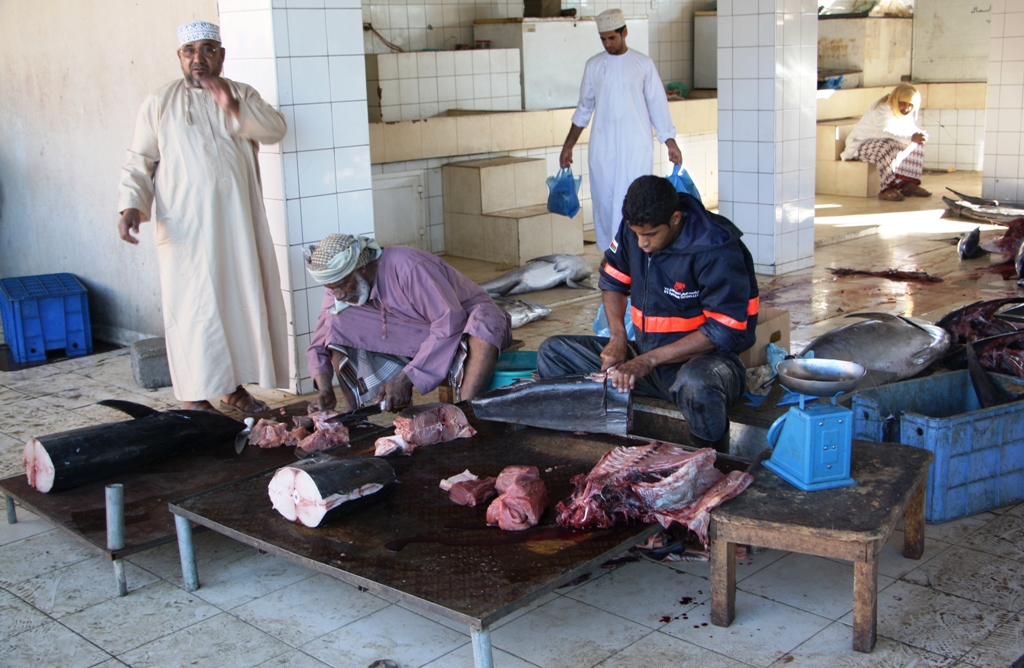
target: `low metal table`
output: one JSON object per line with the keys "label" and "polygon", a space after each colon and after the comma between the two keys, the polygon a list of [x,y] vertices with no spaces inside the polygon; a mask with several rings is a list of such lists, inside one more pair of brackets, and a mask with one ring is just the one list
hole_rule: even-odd
{"label": "low metal table", "polygon": [[[0,488],[6,497],[8,523],[16,523],[17,517],[13,499],[25,508],[48,520],[80,542],[100,552],[113,563],[118,595],[127,594],[122,558],[173,541],[176,535],[175,516],[166,512],[167,502],[275,467],[295,462],[294,448],[285,447],[265,449],[249,446],[240,454],[235,453],[233,441],[229,440],[211,449],[184,453],[132,472],[60,492],[43,494],[31,487],[24,473],[0,480]],[[108,529],[109,512],[121,519],[121,540],[111,544]],[[351,437],[356,439],[373,436],[387,428],[376,426],[354,430]],[[305,415],[308,402],[303,401],[286,407],[286,415]],[[107,501],[111,496],[109,488],[116,488],[114,507]],[[264,417],[282,417],[279,410],[267,412]]]}
{"label": "low metal table", "polygon": [[878,556],[901,517],[905,519],[903,556],[919,560],[924,550],[924,521],[927,474],[934,455],[929,451],[906,445],[853,440],[851,454],[851,475],[857,485],[810,492],[801,491],[769,470],[760,468],[755,474],[755,481],[744,493],[713,510],[711,519],[712,623],[718,626],[729,626],[735,617],[736,566],[735,544],[748,544],[854,562],[854,619],[853,650],[870,653],[876,643]]}
{"label": "low metal table", "polygon": [[[411,456],[388,458],[399,480],[392,494],[351,514],[313,529],[286,520],[272,508],[267,491],[272,471],[174,502],[169,506],[173,514],[265,551],[395,600],[470,626],[476,667],[492,667],[489,625],[595,567],[659,530],[657,525],[636,524],[595,531],[575,531],[555,526],[555,504],[572,494],[571,477],[589,472],[604,453],[617,446],[646,444],[650,440],[602,435],[583,435],[474,419],[470,406],[461,405],[478,433],[475,437],[417,448]],[[439,481],[468,469],[480,477],[495,476],[507,465],[536,465],[549,493],[549,505],[538,526],[518,533],[485,526],[486,503],[474,508],[456,505],[439,488]],[[188,521],[179,524],[179,545],[190,544]],[[183,572],[195,571],[194,555],[182,552]],[[368,442],[366,449],[341,452],[340,456],[372,456],[374,450]],[[746,468],[747,463],[722,457],[721,465]]]}

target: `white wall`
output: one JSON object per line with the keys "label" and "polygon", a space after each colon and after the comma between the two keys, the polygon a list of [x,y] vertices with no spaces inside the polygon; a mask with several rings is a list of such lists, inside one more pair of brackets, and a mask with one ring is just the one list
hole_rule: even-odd
{"label": "white wall", "polygon": [[140,246],[132,247],[117,236],[117,180],[133,130],[136,111],[143,98],[152,89],[181,74],[176,55],[176,26],[193,19],[217,20],[217,0],[178,0],[173,3],[106,0],[101,4],[75,0],[0,1],[0,62],[4,63],[0,86],[0,199],[0,276],[18,276],[65,272],[75,273],[88,287],[94,338],[126,342],[163,333],[158,277],[151,225],[143,225]]}

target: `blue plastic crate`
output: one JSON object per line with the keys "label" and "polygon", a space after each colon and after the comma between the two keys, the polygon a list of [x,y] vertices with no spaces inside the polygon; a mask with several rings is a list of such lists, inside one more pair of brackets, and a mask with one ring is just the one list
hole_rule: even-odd
{"label": "blue plastic crate", "polygon": [[[1024,401],[981,409],[967,370],[963,370],[897,383],[857,392],[853,395],[854,439],[884,441],[886,417],[893,416],[899,420],[898,429],[891,432],[900,436],[898,442],[927,449],[935,454],[927,482],[926,521],[941,522],[982,512],[997,507],[1024,500]],[[1024,394],[1024,381],[1000,374],[990,374],[995,381],[1014,394]]]}
{"label": "blue plastic crate", "polygon": [[4,336],[16,362],[20,363],[44,361],[48,350],[65,349],[67,356],[78,356],[91,353],[93,349],[87,294],[87,290],[72,273],[60,273],[0,279],[0,314],[3,322]]}
{"label": "blue plastic crate", "polygon": [[514,351],[501,353],[486,391],[509,385],[519,379],[529,379],[537,369],[537,351]]}

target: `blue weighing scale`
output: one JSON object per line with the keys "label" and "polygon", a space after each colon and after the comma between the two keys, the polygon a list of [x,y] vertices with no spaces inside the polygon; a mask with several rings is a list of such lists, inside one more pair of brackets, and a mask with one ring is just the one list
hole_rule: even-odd
{"label": "blue weighing scale", "polygon": [[[865,373],[864,367],[856,363],[837,360],[802,358],[780,361],[776,368],[779,382],[785,387],[800,394],[799,406],[793,406],[769,428],[767,439],[772,452],[771,459],[764,462],[764,466],[801,490],[814,491],[857,484],[850,476],[853,414],[851,410],[837,405],[835,398],[856,386]],[[829,396],[832,402],[806,404],[806,399]]]}

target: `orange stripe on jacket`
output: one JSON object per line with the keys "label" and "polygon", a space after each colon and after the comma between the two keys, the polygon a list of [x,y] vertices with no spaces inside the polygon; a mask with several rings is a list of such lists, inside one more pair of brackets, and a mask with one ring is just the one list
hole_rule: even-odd
{"label": "orange stripe on jacket", "polygon": [[759,313],[759,297],[755,297],[750,299],[748,303],[747,315],[751,316],[755,315]]}
{"label": "orange stripe on jacket", "polygon": [[631,284],[632,280],[630,276],[619,271],[606,262],[602,267],[602,270],[611,277],[627,285]]}
{"label": "orange stripe on jacket", "polygon": [[652,316],[644,317],[643,313],[634,305],[631,309],[631,319],[636,327],[640,328],[643,332],[658,333],[687,332],[695,330],[707,320],[703,315],[691,318],[660,316]]}

